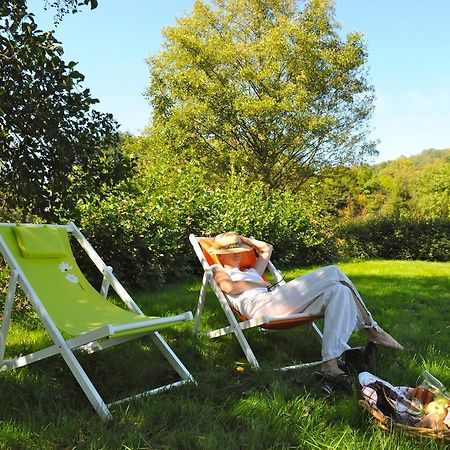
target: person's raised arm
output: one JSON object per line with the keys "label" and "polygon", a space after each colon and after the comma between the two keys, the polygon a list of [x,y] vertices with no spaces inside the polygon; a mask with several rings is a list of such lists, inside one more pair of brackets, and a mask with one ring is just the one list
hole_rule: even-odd
{"label": "person's raised arm", "polygon": [[241,236],[241,239],[243,243],[248,245],[254,248],[258,254],[258,258],[255,265],[255,268],[261,276],[265,271],[272,254],[273,248],[271,244],[252,238],[245,237]]}
{"label": "person's raised arm", "polygon": [[218,285],[221,290],[227,294],[238,295],[244,292],[257,287],[265,287],[269,284],[261,279],[261,282],[241,280],[237,281],[233,281],[229,275],[222,269],[214,269],[214,278]]}

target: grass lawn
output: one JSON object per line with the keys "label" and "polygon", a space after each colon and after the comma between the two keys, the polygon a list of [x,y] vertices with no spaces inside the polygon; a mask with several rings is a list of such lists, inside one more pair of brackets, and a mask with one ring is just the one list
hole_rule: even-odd
{"label": "grass lawn", "polygon": [[[318,359],[321,348],[305,326],[271,335],[250,329],[247,335],[262,365],[258,372],[250,369],[235,339],[228,335],[213,341],[204,338],[196,339],[191,336],[192,323],[162,332],[166,339],[197,380],[198,386],[188,385],[156,396],[122,405],[113,410],[114,420],[104,423],[95,413],[61,358],[57,357],[14,371],[0,373],[0,449],[134,449],[402,449],[433,449],[446,448],[444,443],[425,439],[419,440],[396,433],[387,434],[377,428],[358,404],[359,392],[356,388],[353,397],[325,398],[311,379],[312,369],[282,373],[273,371],[272,367]],[[355,283],[376,320],[406,347],[403,353],[380,349],[374,373],[396,385],[414,385],[419,374],[426,369],[450,387],[450,263],[406,261],[360,261],[338,264]],[[80,356],[83,366],[107,402],[156,385],[174,376],[146,338],[138,342],[126,344],[97,354]],[[136,294],[135,299],[145,313],[163,315],[196,309],[200,277],[163,287],[159,291]],[[39,348],[50,341],[24,304],[14,317],[8,357]],[[226,323],[214,295],[209,291],[202,324],[216,327]],[[285,271],[285,280],[307,273],[311,268]],[[361,331],[352,338],[351,344],[359,345],[365,342]]]}

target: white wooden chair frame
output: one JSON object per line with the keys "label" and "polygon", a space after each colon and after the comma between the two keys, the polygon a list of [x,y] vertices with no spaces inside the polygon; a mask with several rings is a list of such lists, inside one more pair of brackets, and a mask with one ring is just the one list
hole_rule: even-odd
{"label": "white wooden chair frame", "polygon": [[[62,335],[14,257],[0,235],[0,250],[11,270],[11,274],[1,323],[0,346],[0,370],[8,370],[18,368],[57,354],[61,355],[94,408],[102,419],[108,419],[112,417],[109,407],[133,399],[155,394],[191,382],[195,383],[194,378],[162,337],[158,331],[138,333],[127,336],[114,337],[115,333],[153,326],[157,326],[169,323],[192,320],[193,315],[190,311],[175,316],[152,319],[138,323],[132,323],[115,326],[109,325],[87,332],[67,340]],[[141,337],[149,333],[154,343],[181,378],[181,380],[129,397],[106,404],[101,397],[75,356],[74,349],[92,353]],[[11,316],[17,285],[20,285],[54,343],[50,346],[27,355],[9,359],[4,359],[5,351]],[[106,299],[110,285],[131,311],[143,315],[143,313],[114,275],[111,267],[106,265],[75,224],[71,223],[67,225],[56,225],[64,228],[73,235],[103,275],[103,280],[100,292]],[[0,223],[0,226],[9,226],[12,224]]]}
{"label": "white wooden chair frame", "polygon": [[[213,273],[214,265],[210,265],[206,259],[198,240],[205,239],[191,234],[189,237],[191,244],[204,270],[197,308],[194,318],[194,324],[193,331],[194,335],[202,335],[211,338],[216,338],[227,334],[234,333],[251,367],[258,369],[260,365],[247,339],[244,334],[244,330],[281,321],[293,319],[311,318],[312,316],[308,314],[295,314],[283,316],[264,316],[243,321],[237,319],[226,294],[220,289],[214,278]],[[205,304],[206,292],[209,283],[218,300],[229,322],[229,326],[203,333],[199,333],[199,328],[203,309]],[[313,332],[320,342],[322,341],[322,333],[313,320],[304,322],[298,324],[298,326],[305,326]],[[318,365],[322,363],[322,360],[312,362],[286,366],[276,369],[283,371],[294,369],[301,369]],[[273,276],[276,282],[280,285],[285,284],[280,271],[277,270],[270,260],[267,269]]]}

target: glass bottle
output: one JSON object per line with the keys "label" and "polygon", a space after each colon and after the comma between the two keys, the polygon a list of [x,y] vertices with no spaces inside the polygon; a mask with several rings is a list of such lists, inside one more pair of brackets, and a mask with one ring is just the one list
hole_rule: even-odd
{"label": "glass bottle", "polygon": [[450,394],[444,384],[430,373],[429,371],[425,370],[421,374],[418,378],[417,382],[417,386],[428,390],[434,394],[434,398],[443,397],[450,400]]}

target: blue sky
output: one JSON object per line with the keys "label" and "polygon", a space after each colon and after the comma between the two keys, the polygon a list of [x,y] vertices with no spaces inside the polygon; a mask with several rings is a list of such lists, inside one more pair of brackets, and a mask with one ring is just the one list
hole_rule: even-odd
{"label": "blue sky", "polygon": [[[416,154],[427,148],[450,148],[450,0],[336,0],[336,18],[341,25],[343,33],[358,31],[364,35],[369,55],[369,78],[376,91],[376,108],[371,123],[373,138],[380,140],[378,162]],[[138,134],[150,122],[150,107],[144,93],[149,83],[149,74],[145,60],[149,55],[158,53],[162,43],[161,28],[175,24],[175,20],[191,10],[194,0],[99,0],[99,7],[92,11],[86,8],[80,13],[65,16],[54,32],[64,47],[64,59],[78,61],[78,70],[86,76],[85,85],[100,102],[95,109],[112,113],[121,126],[121,130]],[[44,0],[29,0],[28,5],[41,29],[53,29],[53,10],[44,11]]]}

